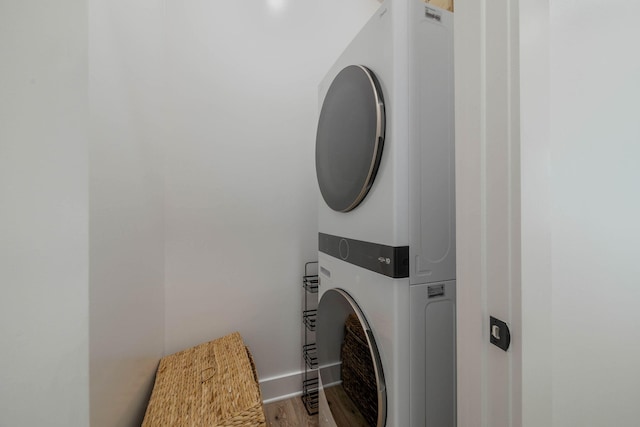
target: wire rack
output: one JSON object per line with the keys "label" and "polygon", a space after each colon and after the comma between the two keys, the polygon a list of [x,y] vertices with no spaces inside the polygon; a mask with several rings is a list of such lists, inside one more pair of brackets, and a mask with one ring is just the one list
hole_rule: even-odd
{"label": "wire rack", "polygon": [[302,396],[303,403],[309,415],[314,415],[318,413],[319,384],[318,373],[317,369],[318,365],[316,341],[315,335],[317,314],[319,277],[317,273],[318,267],[318,262],[306,262],[304,269],[304,274],[302,282],[304,291],[303,301],[302,318],[304,340],[302,352],[305,368],[302,387],[303,391]]}

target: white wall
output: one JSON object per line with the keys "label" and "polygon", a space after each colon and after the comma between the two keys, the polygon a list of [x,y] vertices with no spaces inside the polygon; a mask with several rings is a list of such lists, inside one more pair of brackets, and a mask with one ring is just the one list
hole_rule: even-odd
{"label": "white wall", "polygon": [[552,380],[553,376],[552,355],[552,310],[551,209],[550,197],[552,184],[550,173],[550,153],[552,142],[550,138],[549,93],[549,48],[550,44],[549,17],[549,1],[520,0],[519,32],[520,36],[520,129],[521,172],[520,183],[521,201],[520,205],[521,215],[521,258],[522,270],[520,287],[521,301],[520,328],[516,328],[516,343],[520,343],[521,371],[521,394],[515,397],[521,401],[522,415],[514,420],[513,426],[536,427],[542,425],[552,426]]}
{"label": "white wall", "polygon": [[639,157],[640,128],[637,113],[640,109],[640,58],[634,54],[634,41],[639,39],[640,31],[634,19],[640,12],[638,4],[621,0],[603,4],[592,0],[578,3],[566,0],[553,0],[548,2],[521,1],[522,163],[522,256],[523,426],[551,425],[555,426],[586,425],[591,426],[636,425],[640,416],[638,383],[640,378],[637,362],[640,358],[640,324],[637,249],[636,243],[640,237],[640,203],[636,196],[640,183]]}
{"label": "white wall", "polygon": [[88,167],[86,118],[87,102],[87,37],[86,6],[83,1],[0,2],[0,189],[0,370],[0,426],[87,426],[89,421],[88,334],[88,200],[87,171]]}
{"label": "white wall", "polygon": [[284,376],[283,381],[267,381],[262,390],[267,399],[300,390],[301,348],[300,328],[301,282],[304,261],[317,259],[317,187],[314,168],[315,125],[317,110],[317,84],[340,52],[379,5],[375,0],[340,1],[278,0],[255,2],[193,0],[167,5],[167,55],[172,127],[167,150],[166,175],[166,351],[170,353],[239,329],[254,354],[261,380]]}
{"label": "white wall", "polygon": [[583,425],[594,426],[638,425],[640,417],[640,368],[638,364],[640,357],[640,265],[638,261],[640,234],[640,57],[636,52],[640,31],[637,21],[640,4],[619,0],[603,3],[594,0],[584,1],[552,0],[550,10],[550,99],[552,243],[553,426]]}
{"label": "white wall", "polygon": [[[458,182],[463,191],[458,191],[458,268],[459,344],[459,422],[461,426],[601,426],[638,424],[640,330],[637,242],[640,238],[638,189],[640,184],[640,147],[640,59],[633,49],[640,32],[634,20],[640,13],[639,5],[621,0],[604,4],[593,0],[578,2],[568,0],[501,2],[460,1],[456,2],[457,148]],[[487,315],[502,310],[513,332],[511,353],[491,353],[486,326]],[[516,237],[502,258],[503,269],[522,273],[499,295],[492,293],[502,285],[490,279],[493,269],[500,266],[500,249],[490,244],[512,234]],[[508,159],[505,152],[491,152],[491,147],[501,144],[500,134],[487,138],[492,131],[519,131],[509,149],[521,157]],[[490,197],[507,182],[514,184],[513,199]],[[519,79],[519,95],[499,98],[500,89]],[[504,387],[495,387],[506,370],[512,376],[509,396],[504,395]],[[501,124],[491,120],[500,109],[507,109],[512,119]],[[516,42],[516,52],[504,50],[506,39]],[[501,70],[506,71],[503,82],[491,81]],[[502,175],[506,182],[491,182],[489,177]],[[512,33],[509,37],[498,37],[505,28]],[[511,305],[503,303],[507,293],[511,296]],[[499,218],[506,208],[512,216]]]}
{"label": "white wall", "polygon": [[164,206],[163,153],[166,92],[164,84],[162,9],[160,0],[147,0],[138,2],[89,0],[89,26],[90,172],[89,179],[90,209],[90,381],[91,425],[97,427],[140,425],[149,396],[157,364],[164,351]]}
{"label": "white wall", "polygon": [[[457,333],[458,426],[493,427],[507,426],[520,417],[520,353],[522,346],[519,331],[520,265],[519,248],[520,242],[519,95],[517,3],[507,0],[485,1],[456,1],[455,14],[456,137]],[[509,351],[505,352],[489,343],[489,321],[491,315],[506,322],[514,333]]]}
{"label": "white wall", "polygon": [[[293,381],[270,381],[265,398],[300,390],[300,279],[303,261],[316,258],[316,187],[313,166],[317,83],[344,46],[377,7],[377,1],[359,0],[346,5],[336,2],[271,2],[254,4],[198,2],[164,5],[158,0],[135,3],[94,0],[34,4],[0,4],[1,87],[0,172],[2,267],[0,401],[0,425],[133,425],[141,419],[157,361],[165,346],[165,233],[166,229],[166,345],[169,352],[240,329],[255,354],[262,378],[285,376]],[[163,143],[169,144],[165,163]]]}

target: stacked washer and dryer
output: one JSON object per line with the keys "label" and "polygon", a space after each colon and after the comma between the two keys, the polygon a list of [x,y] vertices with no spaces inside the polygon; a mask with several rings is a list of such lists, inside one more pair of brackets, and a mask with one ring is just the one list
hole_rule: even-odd
{"label": "stacked washer and dryer", "polygon": [[363,425],[397,427],[447,427],[456,425],[455,350],[455,229],[453,45],[453,14],[418,0],[386,0],[346,49],[320,84],[319,95],[321,107],[316,140],[316,170],[322,199],[319,204],[319,295],[317,339],[320,387],[320,425],[345,426]]}

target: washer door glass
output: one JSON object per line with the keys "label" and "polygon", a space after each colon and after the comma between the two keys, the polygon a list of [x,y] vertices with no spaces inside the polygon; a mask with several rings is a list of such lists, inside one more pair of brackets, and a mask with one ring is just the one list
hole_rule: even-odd
{"label": "washer door glass", "polygon": [[328,206],[337,211],[347,212],[355,208],[364,198],[373,184],[379,164],[384,142],[385,128],[385,119],[384,102],[379,84],[373,72],[364,66],[352,65],[343,69],[334,79],[325,97],[319,118],[316,141],[316,172],[321,193]]}
{"label": "washer door glass", "polygon": [[343,290],[333,288],[324,293],[318,305],[317,342],[320,386],[319,407],[320,425],[335,425],[339,427],[365,426],[382,427],[386,425],[386,389],[380,357],[372,332],[362,312],[352,297]]}

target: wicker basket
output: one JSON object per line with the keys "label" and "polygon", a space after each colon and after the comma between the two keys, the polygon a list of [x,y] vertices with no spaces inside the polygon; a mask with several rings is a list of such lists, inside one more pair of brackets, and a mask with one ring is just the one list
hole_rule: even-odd
{"label": "wicker basket", "polygon": [[341,352],[342,364],[341,368],[342,384],[345,392],[354,403],[363,416],[371,426],[376,426],[377,420],[378,398],[376,388],[376,382],[373,364],[370,351],[366,339],[364,331],[356,315],[350,315],[345,322],[345,337]]}
{"label": "wicker basket", "polygon": [[193,347],[161,359],[157,372],[155,383],[142,426],[266,426],[260,391],[254,362],[239,333],[235,332],[219,339]]}

